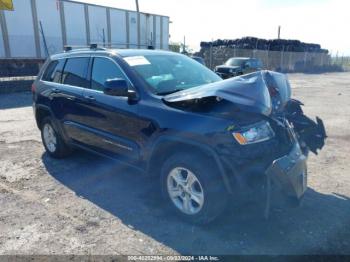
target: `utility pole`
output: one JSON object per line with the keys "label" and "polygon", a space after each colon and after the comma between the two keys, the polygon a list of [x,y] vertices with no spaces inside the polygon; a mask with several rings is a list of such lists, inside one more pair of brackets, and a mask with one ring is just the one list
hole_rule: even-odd
{"label": "utility pole", "polygon": [[50,55],[49,52],[46,40],[43,29],[42,23],[43,22],[39,21],[40,29],[41,35],[42,33],[43,40],[45,51],[47,57]]}
{"label": "utility pole", "polygon": [[105,48],[106,44],[105,34],[105,30],[103,27],[102,31],[102,35],[103,45]]}
{"label": "utility pole", "polygon": [[281,26],[279,24],[278,29],[278,39],[280,39],[280,34]]}
{"label": "utility pole", "polygon": [[138,0],[135,0],[136,7],[136,11],[139,12],[139,5]]}
{"label": "utility pole", "polygon": [[184,35],[183,44],[183,53],[186,53],[186,38]]}

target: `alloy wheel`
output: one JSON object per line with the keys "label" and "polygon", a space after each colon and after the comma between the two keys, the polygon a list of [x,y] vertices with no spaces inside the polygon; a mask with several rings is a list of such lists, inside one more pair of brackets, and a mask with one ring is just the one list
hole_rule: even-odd
{"label": "alloy wheel", "polygon": [[43,134],[44,142],[48,150],[52,153],[53,153],[56,151],[57,145],[57,138],[55,132],[50,124],[46,123],[43,128]]}
{"label": "alloy wheel", "polygon": [[187,169],[182,167],[176,167],[170,171],[167,180],[167,188],[170,198],[176,207],[182,212],[189,215],[193,215],[198,213],[202,209],[204,202],[204,193],[203,188],[199,180],[194,173]]}

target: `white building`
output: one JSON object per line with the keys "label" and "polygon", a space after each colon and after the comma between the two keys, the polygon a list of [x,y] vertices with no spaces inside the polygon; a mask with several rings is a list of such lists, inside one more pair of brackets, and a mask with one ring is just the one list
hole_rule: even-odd
{"label": "white building", "polygon": [[45,58],[47,49],[50,55],[62,51],[64,45],[81,46],[85,46],[93,43],[120,48],[145,48],[152,46],[157,49],[168,49],[169,31],[169,17],[160,15],[141,13],[133,11],[82,3],[68,0],[13,0],[14,11],[10,11],[0,10],[0,34],[1,38],[0,45],[0,58]]}

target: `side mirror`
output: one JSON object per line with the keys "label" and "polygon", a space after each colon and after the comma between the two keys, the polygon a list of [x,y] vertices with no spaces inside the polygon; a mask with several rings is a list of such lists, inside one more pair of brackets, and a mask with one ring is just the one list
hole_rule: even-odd
{"label": "side mirror", "polygon": [[124,97],[135,98],[136,94],[135,92],[131,91],[128,90],[128,84],[126,80],[118,78],[114,78],[116,79],[109,79],[106,81],[104,85],[105,87],[103,91],[104,93],[105,94],[113,96],[119,96]]}

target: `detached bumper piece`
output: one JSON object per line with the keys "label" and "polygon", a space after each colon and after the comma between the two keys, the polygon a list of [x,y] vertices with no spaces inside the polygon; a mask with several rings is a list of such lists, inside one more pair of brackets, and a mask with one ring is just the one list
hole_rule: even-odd
{"label": "detached bumper piece", "polygon": [[321,150],[325,144],[325,140],[327,137],[325,129],[323,122],[320,118],[316,117],[316,123],[313,122],[310,126],[310,128],[305,132],[307,137],[308,138],[304,138],[307,145],[310,149],[311,151],[317,155],[317,150]]}
{"label": "detached bumper piece", "polygon": [[302,154],[299,144],[294,144],[293,148],[289,154],[273,161],[273,162],[265,172],[266,174],[271,180],[276,187],[281,190],[286,195],[290,197],[294,197],[298,199],[301,199],[307,188],[307,177],[306,156]]}
{"label": "detached bumper piece", "polygon": [[320,118],[316,117],[316,122],[311,119],[305,115],[304,115],[302,110],[301,105],[304,105],[299,101],[293,99],[288,103],[286,111],[290,114],[287,116],[288,120],[292,123],[296,132],[300,137],[301,139],[312,152],[317,155],[317,151],[322,149],[325,143],[327,136],[323,121]]}
{"label": "detached bumper piece", "polygon": [[306,164],[307,158],[302,152],[298,143],[296,143],[293,147],[289,154],[282,157],[273,161],[273,163],[269,166],[265,172],[267,179],[267,193],[265,213],[265,218],[268,218],[271,203],[271,196],[272,190],[277,191],[283,196],[287,199],[299,203],[303,196],[307,188],[307,168]]}

